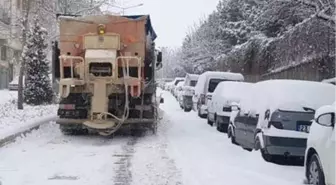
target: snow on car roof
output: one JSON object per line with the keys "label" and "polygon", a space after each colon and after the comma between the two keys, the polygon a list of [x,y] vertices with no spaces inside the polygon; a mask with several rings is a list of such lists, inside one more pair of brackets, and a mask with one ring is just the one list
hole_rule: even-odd
{"label": "snow on car roof", "polygon": [[206,76],[206,77],[210,76],[219,77],[223,77],[228,79],[240,81],[238,80],[244,80],[244,78],[242,74],[238,73],[227,72],[215,71],[207,71],[200,75],[200,77]]}
{"label": "snow on car roof", "polygon": [[229,102],[234,102],[239,103],[242,98],[243,98],[244,94],[249,92],[253,85],[253,83],[244,82],[226,81],[222,81],[224,82],[220,82],[216,88],[213,94],[213,101],[217,102],[222,105],[228,105],[231,103]]}
{"label": "snow on car roof", "polygon": [[183,86],[184,82],[184,80],[183,80],[179,82],[178,82],[176,86],[176,87]]}
{"label": "snow on car roof", "polygon": [[195,91],[196,93],[200,93],[204,91],[205,91],[205,86],[207,82],[207,81],[210,77],[213,78],[228,79],[234,81],[243,81],[244,79],[243,75],[239,73],[224,72],[214,71],[208,71],[206,72],[205,72],[199,76],[198,81],[195,87]]}
{"label": "snow on car roof", "polygon": [[187,78],[191,80],[197,80],[198,79],[200,75],[194,74],[187,74],[186,77]]}
{"label": "snow on car roof", "polygon": [[310,81],[294,80],[266,80],[268,81],[257,82],[253,87],[250,93],[247,93],[242,100],[241,105],[242,109],[256,111],[260,113],[264,113],[262,111],[269,109],[273,111],[278,109],[290,111],[304,111],[303,107],[311,108],[315,110],[324,105],[328,105],[332,104],[335,100],[335,86],[330,84],[323,83]]}

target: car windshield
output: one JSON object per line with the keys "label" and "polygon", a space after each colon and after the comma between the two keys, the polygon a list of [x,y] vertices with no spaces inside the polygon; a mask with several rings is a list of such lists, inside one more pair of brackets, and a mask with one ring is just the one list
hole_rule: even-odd
{"label": "car windshield", "polygon": [[189,82],[191,83],[189,84],[191,87],[195,87],[197,83],[197,81],[193,80]]}
{"label": "car windshield", "polygon": [[213,93],[219,83],[223,81],[227,81],[223,79],[210,79],[209,81],[208,92],[212,93],[212,91]]}

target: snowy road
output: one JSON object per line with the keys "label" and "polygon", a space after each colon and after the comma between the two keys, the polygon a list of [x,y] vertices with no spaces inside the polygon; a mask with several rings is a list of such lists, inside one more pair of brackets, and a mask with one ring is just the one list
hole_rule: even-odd
{"label": "snowy road", "polygon": [[137,137],[118,136],[112,140],[98,136],[79,136],[71,137],[62,135],[55,124],[45,125],[40,129],[17,141],[0,149],[0,182],[4,185],[51,185],[55,184],[68,185],[108,185],[181,185],[215,185],[219,184],[242,185],[256,184],[261,185],[298,185],[302,184],[303,171],[302,167],[282,166],[265,162],[257,152],[248,152],[230,143],[225,134],[220,133],[206,124],[206,120],[199,119],[194,112],[186,113],[181,110],[176,102],[168,92],[164,92],[165,103],[161,105],[164,112],[157,136],[149,135]]}

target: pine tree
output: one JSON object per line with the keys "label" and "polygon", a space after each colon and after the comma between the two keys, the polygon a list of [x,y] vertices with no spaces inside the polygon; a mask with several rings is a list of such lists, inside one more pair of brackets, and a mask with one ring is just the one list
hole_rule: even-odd
{"label": "pine tree", "polygon": [[24,90],[24,99],[26,104],[35,105],[48,104],[52,103],[53,97],[53,92],[52,88],[51,81],[48,74],[49,72],[49,68],[47,60],[46,51],[47,46],[46,40],[47,32],[44,28],[40,26],[39,19],[35,16],[33,23],[29,32],[28,33],[27,42],[24,48],[23,57],[26,63],[26,76],[25,78],[26,82],[26,86]]}

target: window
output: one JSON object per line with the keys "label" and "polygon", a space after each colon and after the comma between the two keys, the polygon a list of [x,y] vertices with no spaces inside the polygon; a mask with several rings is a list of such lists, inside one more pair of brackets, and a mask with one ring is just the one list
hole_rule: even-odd
{"label": "window", "polygon": [[195,87],[197,83],[197,81],[190,81],[190,85],[191,87]]}
{"label": "window", "polygon": [[213,93],[219,83],[222,81],[224,81],[224,79],[212,79],[209,81],[208,92],[212,93],[212,91]]}
{"label": "window", "polygon": [[1,60],[5,61],[6,59],[7,61],[7,47],[6,46],[2,46],[1,49],[1,54],[0,52],[1,58]]}

